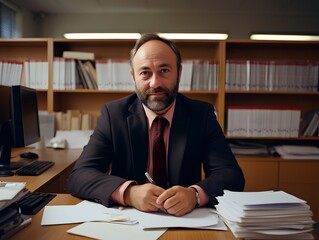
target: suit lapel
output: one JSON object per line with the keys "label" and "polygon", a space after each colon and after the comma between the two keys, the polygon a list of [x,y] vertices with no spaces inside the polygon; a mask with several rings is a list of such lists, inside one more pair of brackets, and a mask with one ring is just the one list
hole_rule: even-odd
{"label": "suit lapel", "polygon": [[129,109],[130,114],[127,118],[127,122],[129,135],[130,139],[132,156],[131,157],[134,174],[134,178],[140,183],[145,183],[145,176],[144,174],[147,169],[148,157],[148,134],[147,119],[142,105],[138,99],[133,103]]}
{"label": "suit lapel", "polygon": [[169,177],[171,185],[178,184],[179,180],[182,161],[184,158],[186,143],[187,142],[188,130],[190,126],[190,119],[189,114],[184,110],[188,108],[182,107],[183,101],[182,103],[181,98],[177,97],[175,109],[173,117],[172,125],[170,135],[169,145],[168,160]]}

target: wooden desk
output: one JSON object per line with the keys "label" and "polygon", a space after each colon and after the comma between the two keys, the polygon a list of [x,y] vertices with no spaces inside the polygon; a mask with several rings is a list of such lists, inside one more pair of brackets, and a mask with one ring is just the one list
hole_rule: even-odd
{"label": "wooden desk", "polygon": [[[13,236],[10,240],[24,240],[28,239],[37,240],[54,240],[58,239],[61,240],[88,239],[88,238],[75,235],[68,234],[66,231],[71,228],[78,224],[59,225],[53,226],[41,226],[41,221],[43,213],[43,209],[32,217],[32,221],[30,225],[23,229]],[[209,239],[228,240],[237,240],[230,231],[201,230],[189,229],[169,229],[158,239],[163,240],[176,240],[180,239],[187,240],[205,240]],[[81,200],[72,196],[68,194],[58,194],[48,205],[71,205],[79,203]]]}
{"label": "wooden desk", "polygon": [[77,149],[57,150],[48,148],[46,149],[31,149],[26,148],[22,149],[15,149],[12,153],[12,162],[22,161],[23,162],[29,162],[33,160],[22,159],[18,156],[22,152],[31,151],[36,153],[40,156],[38,160],[49,160],[55,162],[53,166],[40,175],[38,176],[18,176],[16,175],[8,177],[0,177],[0,181],[9,181],[26,182],[26,187],[31,191],[53,192],[58,193],[67,193],[66,180],[76,161],[82,150],[81,149]]}

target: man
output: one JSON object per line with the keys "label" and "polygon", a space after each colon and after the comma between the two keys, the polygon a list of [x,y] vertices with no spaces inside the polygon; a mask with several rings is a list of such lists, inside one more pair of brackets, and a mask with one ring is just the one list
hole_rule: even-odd
{"label": "man", "polygon": [[[69,190],[73,195],[101,203],[106,206],[111,206],[115,204],[134,207],[142,211],[151,212],[163,209],[169,214],[181,216],[200,206],[213,206],[217,203],[216,196],[222,195],[224,189],[236,191],[242,191],[244,187],[244,176],[225,140],[224,136],[214,114],[213,106],[205,102],[191,100],[178,93],[178,88],[182,70],[180,53],[175,44],[154,34],[145,34],[137,42],[131,53],[132,76],[135,83],[136,93],[121,99],[103,105],[101,117],[93,134],[78,160],[68,180]],[[151,154],[157,148],[153,142],[156,137],[154,132],[156,116],[164,118],[168,121],[164,130],[164,140],[166,147],[166,164],[163,176],[167,176],[164,181],[165,187],[161,187],[150,183],[145,175],[146,171],[153,178],[160,170],[155,160],[161,153]],[[201,179],[201,169],[203,165],[205,173],[205,179]]]}

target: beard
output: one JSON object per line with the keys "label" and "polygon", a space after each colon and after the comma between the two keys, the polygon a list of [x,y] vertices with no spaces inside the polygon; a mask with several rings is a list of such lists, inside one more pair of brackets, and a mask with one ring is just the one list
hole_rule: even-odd
{"label": "beard", "polygon": [[[137,88],[136,83],[135,85],[136,93],[138,97],[142,102],[147,107],[154,112],[160,113],[161,112],[170,106],[175,99],[178,92],[178,80],[176,84],[171,91],[169,89],[160,87],[158,88],[150,88],[143,92]],[[161,96],[151,96],[148,94],[152,94],[153,93],[162,93],[165,95]]]}

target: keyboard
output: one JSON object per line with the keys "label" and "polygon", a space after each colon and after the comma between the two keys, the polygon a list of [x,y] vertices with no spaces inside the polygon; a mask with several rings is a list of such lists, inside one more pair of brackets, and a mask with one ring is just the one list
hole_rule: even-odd
{"label": "keyboard", "polygon": [[55,194],[47,193],[33,192],[29,192],[21,198],[21,199],[17,201],[17,203],[20,208],[22,214],[29,215],[33,215],[35,214],[45,206],[49,202],[57,195]]}
{"label": "keyboard", "polygon": [[19,175],[30,176],[34,176],[39,175],[54,165],[54,162],[50,161],[39,160],[35,160],[28,164],[21,167],[17,169],[16,174]]}

